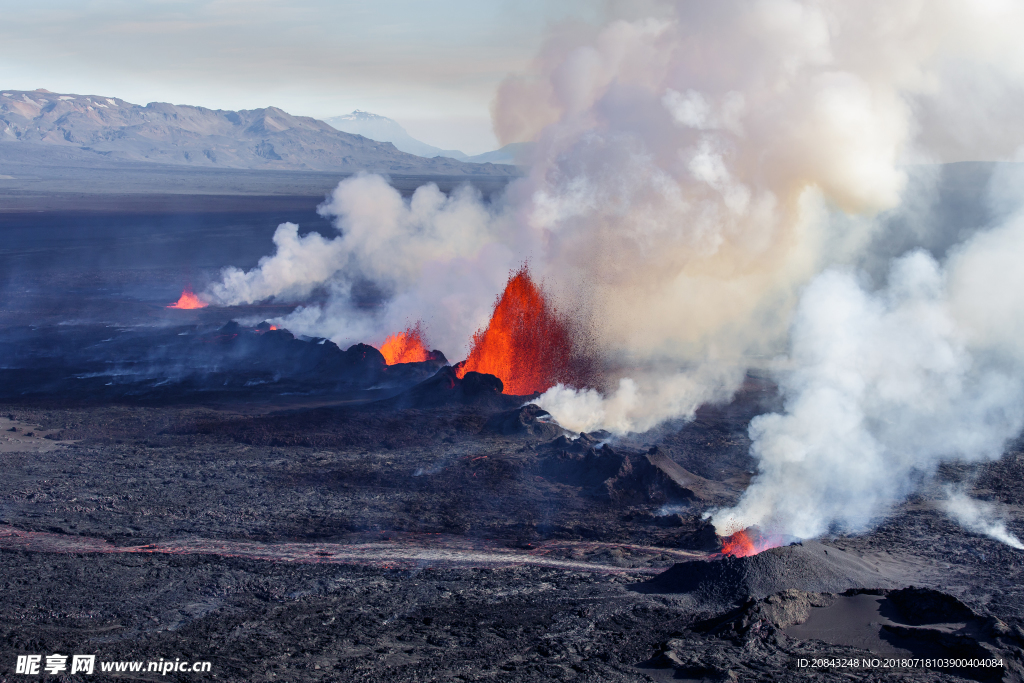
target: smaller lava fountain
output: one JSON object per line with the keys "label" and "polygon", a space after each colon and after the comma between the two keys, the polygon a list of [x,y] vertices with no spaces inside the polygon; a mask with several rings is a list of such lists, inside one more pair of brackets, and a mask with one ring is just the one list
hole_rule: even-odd
{"label": "smaller lava fountain", "polygon": [[769,549],[783,545],[783,538],[778,535],[763,534],[756,526],[735,532],[731,535],[721,538],[722,547],[721,556],[744,557],[752,556]]}
{"label": "smaller lava fountain", "polygon": [[505,394],[526,395],[544,391],[559,383],[580,387],[588,385],[591,372],[588,363],[579,352],[573,328],[550,304],[541,290],[532,280],[525,265],[511,274],[503,293],[498,297],[488,326],[474,334],[470,352],[466,360],[456,366],[457,376],[461,378],[471,371],[497,376],[503,382]]}
{"label": "smaller lava fountain", "polygon": [[200,309],[208,306],[209,304],[203,301],[196,296],[190,287],[186,287],[183,291],[179,299],[174,303],[167,306],[167,308],[182,309]]}
{"label": "smaller lava fountain", "polygon": [[388,365],[404,363],[422,362],[432,359],[432,355],[426,345],[420,321],[401,333],[387,337],[384,344],[380,347],[380,351]]}

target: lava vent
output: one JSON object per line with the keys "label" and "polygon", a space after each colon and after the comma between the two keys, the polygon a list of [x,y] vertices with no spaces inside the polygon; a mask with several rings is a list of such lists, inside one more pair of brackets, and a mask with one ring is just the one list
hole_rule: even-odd
{"label": "lava vent", "polygon": [[719,559],[678,563],[644,584],[643,589],[650,592],[690,594],[703,602],[716,603],[729,603],[750,598],[758,599],[789,589],[826,593],[837,593],[856,588],[891,588],[899,585],[877,567],[854,555],[816,542],[805,542],[771,549],[745,557],[724,556]]}

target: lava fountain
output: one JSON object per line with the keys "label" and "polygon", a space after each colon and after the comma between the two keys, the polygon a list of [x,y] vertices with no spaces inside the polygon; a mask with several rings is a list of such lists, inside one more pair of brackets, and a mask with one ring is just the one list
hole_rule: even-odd
{"label": "lava fountain", "polygon": [[758,529],[752,527],[721,538],[722,547],[721,556],[744,557],[751,556],[783,544],[782,536],[762,534]]}
{"label": "lava fountain", "polygon": [[167,305],[166,308],[183,309],[200,309],[208,306],[209,304],[203,301],[196,296],[190,287],[186,287],[183,291],[180,297],[175,303]]}
{"label": "lava fountain", "polygon": [[388,336],[381,347],[380,351],[388,365],[393,365],[401,363],[423,362],[431,359],[432,355],[427,348],[420,321],[399,334]]}
{"label": "lava fountain", "polygon": [[529,274],[525,265],[511,274],[504,290],[497,300],[488,326],[474,334],[470,352],[466,360],[456,366],[457,376],[461,378],[469,371],[491,374],[501,378],[506,394],[527,395],[544,391],[559,383],[583,387],[589,378],[588,364],[580,358],[571,325],[559,316]]}

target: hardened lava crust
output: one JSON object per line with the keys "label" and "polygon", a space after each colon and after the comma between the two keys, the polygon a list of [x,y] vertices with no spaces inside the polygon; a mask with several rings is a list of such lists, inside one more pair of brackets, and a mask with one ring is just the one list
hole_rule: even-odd
{"label": "hardened lava crust", "polygon": [[[751,476],[746,423],[770,401],[765,385],[752,380],[731,405],[700,410],[695,421],[670,426],[641,442],[565,433],[525,399],[504,396],[483,379],[467,389],[436,367],[421,382],[387,399],[259,406],[227,398],[207,406],[121,402],[47,407],[37,400],[0,407],[0,450],[5,476],[0,482],[0,561],[6,608],[0,616],[0,644],[12,668],[17,654],[88,653],[99,661],[208,660],[219,681],[437,681],[881,680],[892,671],[801,666],[803,660],[933,657],[943,652],[1003,662],[996,668],[904,667],[901,681],[1019,680],[1023,631],[1020,551],[964,531],[944,517],[927,487],[872,533],[779,547],[749,558],[723,558],[702,513],[735,502]],[[1016,447],[1001,462],[976,468],[950,467],[939,478],[975,482],[973,494],[1018,508],[1024,453]],[[192,680],[196,675],[171,672],[163,680]]]}

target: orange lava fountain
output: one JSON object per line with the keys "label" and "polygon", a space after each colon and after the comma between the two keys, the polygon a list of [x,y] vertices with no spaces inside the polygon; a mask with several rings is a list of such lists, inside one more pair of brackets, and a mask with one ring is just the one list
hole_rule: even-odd
{"label": "orange lava fountain", "polygon": [[736,557],[748,557],[783,544],[783,536],[776,534],[763,534],[755,526],[722,538],[722,546],[721,555]]}
{"label": "orange lava fountain", "polygon": [[209,304],[199,299],[188,286],[183,291],[178,301],[165,307],[167,308],[182,309],[200,309],[208,306]]}
{"label": "orange lava fountain", "polygon": [[420,321],[408,328],[404,332],[394,335],[388,336],[380,350],[388,366],[400,363],[421,362],[431,359],[430,353],[426,347]]}
{"label": "orange lava fountain", "polygon": [[511,275],[503,292],[497,300],[488,327],[474,334],[471,350],[467,359],[455,368],[460,378],[470,371],[493,374],[503,381],[505,394],[526,395],[547,390],[559,382],[570,383],[574,380],[573,364],[576,360],[570,328],[547,302],[542,291],[534,284],[525,265]]}
{"label": "orange lava fountain", "polygon": [[722,539],[722,555],[729,555],[735,557],[745,557],[757,554],[759,552],[756,548],[752,540],[745,531],[740,531]]}

